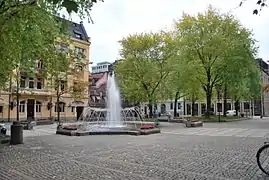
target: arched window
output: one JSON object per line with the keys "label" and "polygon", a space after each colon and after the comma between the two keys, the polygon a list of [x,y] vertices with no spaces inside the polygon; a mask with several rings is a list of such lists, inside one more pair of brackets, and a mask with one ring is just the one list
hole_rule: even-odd
{"label": "arched window", "polygon": [[25,101],[21,101],[19,104],[19,112],[21,113],[25,112]]}
{"label": "arched window", "polygon": [[[59,102],[59,112],[66,112],[65,111],[65,103],[63,102]],[[57,103],[55,103],[55,112],[58,112],[57,109]]]}
{"label": "arched window", "polygon": [[41,111],[41,107],[42,103],[38,101],[36,101],[36,112],[40,113]]}

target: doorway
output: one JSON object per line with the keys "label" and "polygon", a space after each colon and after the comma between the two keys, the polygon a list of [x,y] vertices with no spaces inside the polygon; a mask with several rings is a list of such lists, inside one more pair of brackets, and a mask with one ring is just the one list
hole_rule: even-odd
{"label": "doorway", "polygon": [[84,107],[82,106],[77,106],[76,108],[77,120],[79,120],[79,118],[83,112]]}
{"label": "doorway", "polygon": [[166,105],[165,104],[161,104],[161,114],[165,114],[166,112]]}
{"label": "doorway", "polygon": [[27,102],[27,120],[34,120],[34,113],[35,107],[34,109],[35,101],[34,99],[28,99]]}

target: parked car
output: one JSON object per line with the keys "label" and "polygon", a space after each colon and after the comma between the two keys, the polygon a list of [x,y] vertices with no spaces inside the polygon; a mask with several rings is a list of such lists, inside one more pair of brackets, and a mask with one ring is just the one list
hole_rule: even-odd
{"label": "parked car", "polygon": [[226,113],[227,116],[236,116],[236,110],[228,110]]}
{"label": "parked car", "polygon": [[6,135],[7,130],[4,124],[0,124],[0,134]]}

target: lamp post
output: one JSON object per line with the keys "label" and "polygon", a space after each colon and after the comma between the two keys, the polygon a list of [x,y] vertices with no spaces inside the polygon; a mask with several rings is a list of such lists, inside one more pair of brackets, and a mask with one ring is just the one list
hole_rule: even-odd
{"label": "lamp post", "polygon": [[[261,109],[261,110],[260,113],[261,111],[260,117],[262,120],[263,116],[263,112],[264,114],[263,109],[263,91],[261,87],[261,94],[260,98],[261,104],[260,103]],[[261,81],[263,85],[263,70],[262,63],[262,59],[258,60],[260,61],[260,69]]]}
{"label": "lamp post", "polygon": [[220,111],[218,106],[220,103],[220,93],[221,89],[220,85],[217,85],[216,87],[217,93],[217,97],[218,103],[217,104],[218,118],[219,123],[221,121],[220,118],[221,114],[220,116]]}
{"label": "lamp post", "polygon": [[17,121],[14,121],[10,128],[11,132],[10,144],[16,145],[17,144],[22,144],[23,142],[23,127],[21,123],[20,125],[19,118],[19,85],[20,85],[19,81],[20,75],[19,66],[17,66],[16,73],[16,102],[17,100],[16,107],[16,116]]}

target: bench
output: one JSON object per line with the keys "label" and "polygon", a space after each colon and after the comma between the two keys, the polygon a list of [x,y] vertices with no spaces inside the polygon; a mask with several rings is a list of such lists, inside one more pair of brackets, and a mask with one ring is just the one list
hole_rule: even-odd
{"label": "bench", "polygon": [[185,123],[185,124],[187,128],[192,127],[202,127],[203,126],[203,122],[198,120],[191,120],[191,117],[185,117],[187,118],[182,121]]}
{"label": "bench", "polygon": [[25,121],[20,123],[22,124],[20,125],[23,125],[23,129],[26,130],[32,130],[35,125],[36,127],[36,121]]}
{"label": "bench", "polygon": [[173,120],[169,121],[172,122],[182,123],[186,125],[186,127],[199,127],[203,126],[203,122],[198,120],[194,120],[190,119],[193,117],[189,116],[184,116],[186,117],[182,116],[184,117],[174,117]]}
{"label": "bench", "polygon": [[37,119],[36,121],[36,125],[49,125],[54,123],[54,120],[50,119]]}

